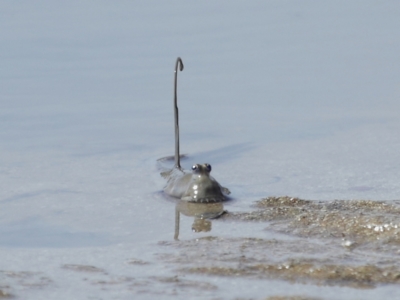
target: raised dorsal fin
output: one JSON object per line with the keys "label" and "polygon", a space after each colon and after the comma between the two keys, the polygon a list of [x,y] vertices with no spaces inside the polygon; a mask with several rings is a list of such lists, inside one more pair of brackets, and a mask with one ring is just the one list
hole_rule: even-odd
{"label": "raised dorsal fin", "polygon": [[175,167],[179,169],[181,169],[180,161],[179,140],[179,115],[177,103],[177,81],[178,65],[181,72],[184,68],[184,66],[182,60],[179,56],[176,61],[174,79],[174,109],[175,129]]}

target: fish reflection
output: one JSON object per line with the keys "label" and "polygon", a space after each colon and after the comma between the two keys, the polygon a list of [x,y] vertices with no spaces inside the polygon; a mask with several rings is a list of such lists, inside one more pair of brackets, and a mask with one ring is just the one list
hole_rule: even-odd
{"label": "fish reflection", "polygon": [[180,200],[177,204],[175,210],[175,230],[174,239],[178,241],[180,226],[180,216],[181,212],[184,216],[195,217],[192,225],[192,232],[206,232],[211,231],[212,225],[211,220],[217,218],[225,213],[224,208],[222,203],[197,203]]}

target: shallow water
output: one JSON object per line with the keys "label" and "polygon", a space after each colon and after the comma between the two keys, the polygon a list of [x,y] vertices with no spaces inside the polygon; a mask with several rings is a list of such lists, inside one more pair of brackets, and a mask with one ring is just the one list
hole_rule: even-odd
{"label": "shallow water", "polygon": [[[349,227],[324,227],[315,211],[303,212],[311,223],[296,223],[299,211],[291,210],[278,222],[274,213],[256,223],[230,217],[234,215],[255,214],[254,202],[269,196],[288,196],[330,203],[333,199],[398,200],[400,195],[399,170],[399,81],[399,4],[368,1],[305,2],[255,1],[245,4],[239,1],[164,4],[96,1],[84,3],[74,1],[64,4],[42,1],[40,6],[23,0],[23,6],[10,2],[1,2],[0,32],[2,65],[0,72],[0,257],[0,293],[13,295],[16,299],[153,299],[157,296],[174,299],[198,298],[234,299],[241,298],[263,299],[274,296],[325,299],[390,299],[399,290],[397,281],[375,280],[374,284],[359,286],[350,282],[318,281],[299,267],[308,265],[339,266],[338,273],[347,274],[346,263],[371,264],[384,270],[398,255],[394,247],[375,239],[369,248],[360,240],[344,240],[340,233]],[[188,170],[193,163],[210,163],[213,167],[212,175],[231,191],[232,199],[223,204],[228,213],[208,223],[191,216],[190,209],[181,207],[179,241],[174,240],[177,201],[167,197],[161,192],[165,182],[159,175],[156,159],[173,154],[173,69],[176,56],[182,57],[186,69],[179,74],[179,99],[182,153],[189,154],[181,165]],[[244,271],[235,276],[202,273],[199,268],[211,263],[217,267]],[[280,274],[265,270],[296,259],[299,274]],[[378,209],[376,218],[393,222],[391,212]],[[259,260],[260,271],[254,271],[254,260]],[[326,256],[332,252],[336,254],[327,263]],[[193,227],[211,231],[192,232]],[[325,236],[328,231],[336,236],[330,239]],[[349,218],[350,212],[338,211]]]}

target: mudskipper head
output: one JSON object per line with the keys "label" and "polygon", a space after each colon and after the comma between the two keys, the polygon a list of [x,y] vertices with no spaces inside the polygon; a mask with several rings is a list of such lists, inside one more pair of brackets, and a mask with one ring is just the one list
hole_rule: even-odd
{"label": "mudskipper head", "polygon": [[214,178],[210,176],[211,168],[210,164],[204,163],[206,164],[197,164],[193,165],[192,170],[192,176],[187,190],[183,198],[181,199],[193,202],[208,203],[214,203],[223,201],[225,199],[222,193],[222,188]]}
{"label": "mudskipper head", "polygon": [[203,175],[207,175],[208,176],[210,174],[211,170],[212,169],[210,164],[206,163],[204,164],[196,164],[192,166],[192,170],[193,174]]}

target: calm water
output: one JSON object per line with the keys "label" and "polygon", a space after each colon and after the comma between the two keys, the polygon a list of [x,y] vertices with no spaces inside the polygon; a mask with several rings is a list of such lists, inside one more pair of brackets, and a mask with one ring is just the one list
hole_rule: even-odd
{"label": "calm water", "polygon": [[[350,199],[392,200],[400,197],[399,166],[399,95],[400,5],[394,2],[378,3],[371,1],[337,1],[330,3],[277,1],[244,3],[236,1],[189,3],[180,0],[169,4],[95,1],[84,3],[74,1],[63,4],[44,1],[37,3],[25,2],[1,2],[0,133],[0,255],[0,288],[22,299],[130,299],[134,298],[152,299],[160,293],[166,298],[232,298],[237,297],[262,299],[274,295],[300,295],[327,299],[388,298],[398,287],[389,286],[366,290],[345,287],[290,283],[286,281],[182,275],[180,284],[169,282],[181,274],[164,257],[175,248],[161,244],[173,242],[176,201],[164,197],[161,192],[164,182],[157,170],[156,159],[173,153],[173,117],[172,112],[173,70],[176,57],[181,56],[185,65],[184,71],[179,73],[179,93],[182,152],[189,155],[182,163],[186,169],[194,163],[209,162],[213,167],[213,176],[232,191],[232,199],[223,207],[230,211],[246,211],[255,200],[272,195],[290,195],[315,200]],[[293,237],[265,231],[265,224],[230,223],[213,221],[211,232],[192,233],[193,216],[181,215],[180,241],[212,236],[225,238],[246,237],[283,240]]]}

